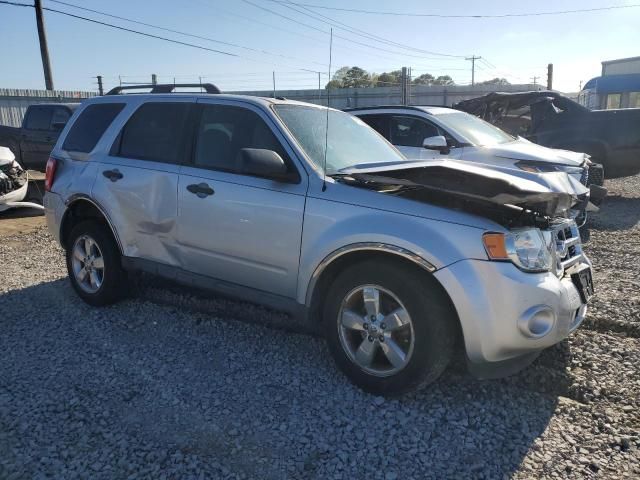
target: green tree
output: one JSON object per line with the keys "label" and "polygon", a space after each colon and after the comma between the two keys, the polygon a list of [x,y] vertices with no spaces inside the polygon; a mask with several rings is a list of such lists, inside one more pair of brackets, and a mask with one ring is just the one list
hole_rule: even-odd
{"label": "green tree", "polygon": [[373,84],[377,87],[385,87],[394,86],[401,83],[401,75],[402,75],[400,70],[389,72],[384,72],[378,75]]}
{"label": "green tree", "polygon": [[510,83],[507,79],[503,78],[499,78],[497,77],[490,80],[485,81],[477,83],[477,85],[492,85],[499,86],[510,85]]}
{"label": "green tree", "polygon": [[351,67],[347,66],[343,66],[334,73],[330,81],[326,84],[325,88],[329,89],[344,88],[344,78],[346,74],[350,69]]}
{"label": "green tree", "polygon": [[455,83],[452,78],[448,75],[443,75],[445,76],[438,76],[438,77],[434,79],[432,84],[435,85],[448,86],[455,85]]}
{"label": "green tree", "polygon": [[371,78],[370,74],[363,69],[359,67],[353,67],[346,72],[343,80],[343,84],[344,88],[352,88],[371,87]]}
{"label": "green tree", "polygon": [[412,83],[415,85],[432,85],[436,79],[435,78],[434,76],[428,73],[425,73],[413,79]]}

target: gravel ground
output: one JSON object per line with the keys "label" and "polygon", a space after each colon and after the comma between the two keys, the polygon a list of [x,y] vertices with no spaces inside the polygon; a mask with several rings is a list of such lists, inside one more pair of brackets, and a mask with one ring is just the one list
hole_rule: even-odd
{"label": "gravel ground", "polygon": [[638,478],[640,474],[640,280],[640,176],[607,182],[611,193],[599,214],[593,216],[587,249],[593,261],[597,291],[586,324],[565,342],[544,352],[530,368],[507,380],[479,381],[454,368],[428,390],[391,400],[366,394],[353,387],[335,368],[321,339],[279,328],[287,325],[286,317],[257,307],[222,299],[195,296],[143,280],[136,297],[109,308],[93,309],[78,300],[67,281],[61,252],[44,230],[2,238],[0,253],[0,479],[47,478],[168,478],[381,478]]}

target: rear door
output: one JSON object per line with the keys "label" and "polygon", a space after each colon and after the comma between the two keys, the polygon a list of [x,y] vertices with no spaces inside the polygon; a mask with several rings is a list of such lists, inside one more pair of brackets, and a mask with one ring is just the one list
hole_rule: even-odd
{"label": "rear door", "polygon": [[[179,221],[178,238],[184,259],[184,268],[192,272],[270,293],[295,298],[307,180],[306,174],[295,159],[295,155],[271,118],[254,105],[202,99],[199,103],[201,110],[197,124],[193,159],[192,164],[182,167],[178,188],[179,206]],[[243,148],[261,148],[275,151],[284,159],[292,173],[297,172],[298,182],[287,183],[241,174],[237,167],[238,151]],[[207,187],[208,194],[195,194],[193,186]]]}
{"label": "rear door", "polygon": [[188,122],[194,99],[187,97],[175,98],[155,97],[138,106],[116,136],[110,149],[100,160],[92,194],[93,198],[106,210],[120,237],[125,256],[134,257],[174,266],[181,266],[180,258],[176,250],[177,212],[177,191],[179,170],[188,150]]}

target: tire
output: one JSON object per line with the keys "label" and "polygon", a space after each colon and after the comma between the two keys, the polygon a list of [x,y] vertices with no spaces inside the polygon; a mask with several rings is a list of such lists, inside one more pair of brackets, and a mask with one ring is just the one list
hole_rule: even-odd
{"label": "tire", "polygon": [[[102,306],[115,303],[123,297],[126,290],[127,276],[121,265],[121,256],[117,245],[110,230],[103,224],[94,220],[86,220],[73,227],[67,240],[66,259],[68,274],[72,285],[77,294],[87,303],[94,306]],[[80,248],[79,253],[90,251],[89,255],[84,257],[94,258],[89,265],[80,259],[81,255],[76,256],[76,247]],[[86,264],[85,276],[78,273]],[[91,246],[87,249],[87,239],[89,239]],[[96,277],[89,273],[93,269]],[[101,264],[99,258],[103,259]]]}
{"label": "tire", "polygon": [[[355,264],[341,272],[330,287],[325,298],[323,317],[328,346],[338,366],[352,382],[367,392],[383,395],[396,395],[423,387],[437,379],[447,367],[453,354],[457,331],[456,326],[457,318],[453,308],[438,282],[428,274],[388,260],[376,261],[370,260]],[[375,309],[375,302],[369,302],[369,310],[364,305],[364,297],[375,298],[372,288],[378,290],[379,306],[377,319],[365,325],[365,321]],[[403,311],[407,312],[392,316],[387,314]],[[383,318],[394,320],[386,322],[394,325],[386,325]],[[393,353],[400,351],[404,356]],[[366,312],[365,319],[360,315]]]}

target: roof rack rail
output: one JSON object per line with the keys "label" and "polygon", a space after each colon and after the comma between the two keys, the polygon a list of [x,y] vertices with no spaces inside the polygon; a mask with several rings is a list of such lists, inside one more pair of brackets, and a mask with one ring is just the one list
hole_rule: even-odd
{"label": "roof rack rail", "polygon": [[190,88],[195,87],[204,89],[206,93],[213,94],[220,94],[221,90],[213,84],[209,83],[183,83],[179,84],[147,84],[118,86],[113,88],[106,93],[106,95],[118,95],[127,90],[151,89],[150,93],[154,94],[157,93],[172,93],[177,88],[188,87]]}

